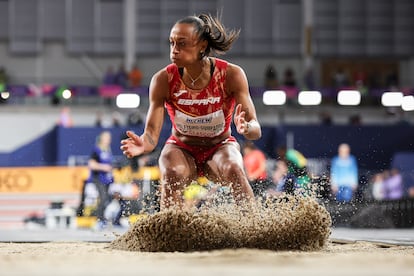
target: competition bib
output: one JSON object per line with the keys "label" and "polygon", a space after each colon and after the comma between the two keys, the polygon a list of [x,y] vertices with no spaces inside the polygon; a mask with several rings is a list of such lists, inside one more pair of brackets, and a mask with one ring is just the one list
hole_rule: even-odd
{"label": "competition bib", "polygon": [[208,114],[203,116],[199,116],[193,117],[181,112],[177,109],[175,112],[175,122],[176,128],[181,134],[185,135],[203,137],[214,137],[220,135],[224,131],[225,125],[225,119],[224,115],[223,110],[219,110],[213,113]]}

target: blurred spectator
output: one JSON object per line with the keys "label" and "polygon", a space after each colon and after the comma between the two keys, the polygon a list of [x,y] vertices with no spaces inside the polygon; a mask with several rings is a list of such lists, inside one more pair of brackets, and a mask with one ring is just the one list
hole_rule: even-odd
{"label": "blurred spectator", "polygon": [[261,150],[256,147],[254,143],[250,141],[246,141],[243,146],[243,159],[244,165],[246,172],[247,177],[255,195],[256,196],[262,196],[264,192],[270,184],[267,175],[267,159],[265,155]]}
{"label": "blurred spectator", "polygon": [[133,178],[134,180],[140,188],[141,193],[142,207],[145,211],[151,213],[155,211],[159,211],[160,207],[160,190],[161,188],[159,183],[160,181],[160,170],[158,164],[159,154],[159,150],[154,151],[156,152],[149,153],[131,158],[129,159],[131,168],[133,172]]}
{"label": "blurred spectator", "polygon": [[111,199],[105,208],[104,213],[105,220],[108,221],[112,222],[112,224],[117,226],[121,226],[120,219],[122,215],[122,209],[121,205],[122,199],[121,194],[117,189],[116,191],[115,186],[110,185],[108,191],[108,197],[111,198]]}
{"label": "blurred spectator", "polygon": [[360,126],[362,123],[361,116],[358,114],[354,114],[349,117],[349,124],[353,126]]}
{"label": "blurred spectator", "polygon": [[399,78],[398,73],[394,70],[390,70],[386,76],[385,83],[386,88],[388,89],[397,88],[398,90],[399,84]]}
{"label": "blurred spectator", "polygon": [[332,125],[332,117],[330,113],[331,112],[325,111],[321,111],[319,115],[321,125],[328,126]]}
{"label": "blurred spectator", "polygon": [[345,87],[349,85],[349,81],[347,76],[344,71],[343,68],[338,68],[334,75],[334,80],[333,78],[334,83],[334,87],[337,89],[339,89]]}
{"label": "blurred spectator", "polygon": [[101,111],[98,111],[96,114],[95,123],[95,127],[101,127],[99,128],[103,127],[103,116]]}
{"label": "blurred spectator", "polygon": [[104,215],[107,221],[111,221],[113,226],[129,226],[126,220],[121,219],[135,213],[139,213],[142,207],[140,203],[139,197],[141,192],[138,186],[132,179],[132,172],[130,166],[119,166],[113,170],[114,182],[110,184],[108,189],[108,193],[111,199],[110,203],[106,206],[105,210]]}
{"label": "blurred spectator", "polygon": [[97,111],[95,121],[95,127],[105,128],[112,127],[120,127],[123,125],[122,120],[122,114],[117,111],[115,111],[111,113],[111,117],[105,119],[104,115],[101,111]]}
{"label": "blurred spectator", "polygon": [[265,74],[265,88],[268,89],[274,89],[278,87],[278,79],[277,72],[273,65],[269,64],[266,69]]}
{"label": "blurred spectator", "polygon": [[363,86],[367,85],[367,75],[365,71],[361,68],[357,68],[359,69],[354,73],[353,79],[354,77],[354,85],[358,87],[359,86]]}
{"label": "blurred spectator", "polygon": [[367,82],[369,90],[370,89],[378,89],[382,88],[382,83],[380,77],[381,74],[380,73],[378,70],[379,69],[374,69],[374,71],[369,74]]}
{"label": "blurred spectator", "polygon": [[107,69],[103,78],[103,84],[106,85],[112,85],[116,84],[116,76],[114,70],[112,66],[109,66]]}
{"label": "blurred spectator", "polygon": [[353,75],[355,89],[359,91],[361,94],[362,100],[360,100],[364,103],[368,100],[368,96],[367,79],[367,75],[365,71],[361,68],[357,68],[359,69],[354,73],[354,77]]}
{"label": "blurred spectator", "polygon": [[95,183],[86,181],[82,184],[84,184],[82,190],[81,196],[78,208],[77,209],[77,216],[92,216],[96,215],[96,209],[98,204],[99,198],[99,193]]}
{"label": "blurred spectator", "polygon": [[414,198],[414,186],[412,186],[408,188],[408,194],[409,198]]}
{"label": "blurred spectator", "polygon": [[288,184],[293,182],[286,181],[294,176],[288,175],[288,166],[285,160],[278,160],[272,174],[272,185],[266,190],[266,194],[268,197],[271,196],[278,196],[282,194],[283,193],[287,193],[292,194],[293,192],[293,186]]}
{"label": "blurred spectator", "polygon": [[394,200],[401,199],[403,196],[403,188],[402,177],[398,169],[394,168],[393,168],[387,173],[386,177],[383,182],[383,187],[384,199],[387,200]]}
{"label": "blurred spectator", "polygon": [[68,107],[66,106],[62,108],[59,115],[58,125],[64,127],[68,128],[73,126],[74,125],[71,113],[71,109]]}
{"label": "blurred spectator", "polygon": [[358,186],[358,170],[357,161],[355,157],[351,154],[351,150],[349,145],[345,143],[341,143],[338,148],[338,155],[334,157],[331,161],[331,172],[330,170],[331,188],[332,192],[338,202],[350,202],[353,198],[355,192]]}
{"label": "blurred spectator", "polygon": [[142,77],[142,73],[139,69],[137,65],[134,65],[132,69],[129,73],[128,75],[128,79],[130,87],[135,88],[141,86]]}
{"label": "blurred spectator", "polygon": [[103,229],[107,224],[107,220],[105,219],[104,212],[106,207],[109,203],[111,199],[109,196],[108,191],[109,185],[114,182],[113,176],[112,169],[113,158],[111,148],[111,141],[112,137],[110,131],[103,131],[97,136],[95,145],[88,161],[88,165],[90,172],[89,177],[87,181],[89,183],[94,183],[98,191],[99,195],[99,199],[97,208],[96,212],[98,221],[97,222],[97,229]]}
{"label": "blurred spectator", "polygon": [[136,126],[140,125],[144,122],[144,118],[140,111],[138,110],[135,111],[128,115],[127,122],[128,126]]}
{"label": "blurred spectator", "polygon": [[115,80],[116,84],[124,88],[127,87],[128,83],[128,74],[123,64],[121,64],[118,69],[118,70],[115,75]]}
{"label": "blurred spectator", "polygon": [[112,114],[112,126],[115,127],[121,127],[122,125],[122,117],[120,113],[116,111],[115,110]]}
{"label": "blurred spectator", "polygon": [[4,67],[0,67],[0,92],[2,92],[6,91],[7,85],[9,81],[9,78],[7,73]]}
{"label": "blurred spectator", "polygon": [[285,86],[291,87],[295,87],[296,85],[296,81],[294,72],[291,68],[287,68],[284,73],[284,77],[283,84]]}
{"label": "blurred spectator", "polygon": [[372,184],[371,182],[372,188],[372,195],[375,200],[383,200],[385,196],[384,195],[384,174],[382,173],[376,173],[372,178]]}
{"label": "blurred spectator", "polygon": [[289,149],[285,146],[279,146],[277,149],[277,159],[284,161],[288,167],[288,171],[287,178],[285,184],[285,191],[293,193],[293,191],[297,190],[302,193],[309,190],[310,179],[307,168],[307,160],[303,154],[297,150],[293,149]]}
{"label": "blurred spectator", "polygon": [[316,88],[314,77],[313,69],[311,68],[307,68],[309,69],[306,69],[304,77],[304,89],[309,90],[315,90]]}

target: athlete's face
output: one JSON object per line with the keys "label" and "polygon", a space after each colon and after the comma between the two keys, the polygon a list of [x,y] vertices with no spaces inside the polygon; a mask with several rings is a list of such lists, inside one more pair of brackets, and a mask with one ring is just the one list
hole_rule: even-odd
{"label": "athlete's face", "polygon": [[200,52],[204,52],[207,46],[207,42],[198,38],[193,25],[191,24],[182,23],[182,24],[175,24],[171,30],[169,41],[170,43],[170,60],[174,63],[179,67],[183,67],[187,65],[190,65],[195,62],[200,60]]}

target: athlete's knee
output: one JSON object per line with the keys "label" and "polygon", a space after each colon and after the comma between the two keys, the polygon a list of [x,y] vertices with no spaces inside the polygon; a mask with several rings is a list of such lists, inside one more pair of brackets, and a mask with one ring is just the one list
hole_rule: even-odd
{"label": "athlete's knee", "polygon": [[227,161],[222,163],[221,166],[222,177],[227,179],[238,178],[242,176],[243,176],[243,169],[241,165],[237,162],[236,162],[228,160]]}
{"label": "athlete's knee", "polygon": [[187,166],[181,165],[178,165],[174,166],[164,167],[161,172],[162,176],[164,182],[168,183],[171,185],[175,183],[179,183],[186,182],[190,178],[190,174],[188,168],[185,167]]}

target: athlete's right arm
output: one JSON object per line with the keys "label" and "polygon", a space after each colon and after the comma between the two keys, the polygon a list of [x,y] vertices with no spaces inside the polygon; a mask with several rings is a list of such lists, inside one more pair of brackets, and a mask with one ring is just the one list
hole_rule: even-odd
{"label": "athlete's right arm", "polygon": [[121,141],[123,154],[130,158],[136,156],[153,151],[157,145],[164,120],[164,104],[167,98],[169,89],[167,72],[163,69],[155,74],[152,78],[149,89],[149,108],[147,114],[144,132],[139,136],[130,131],[127,131],[128,138]]}

